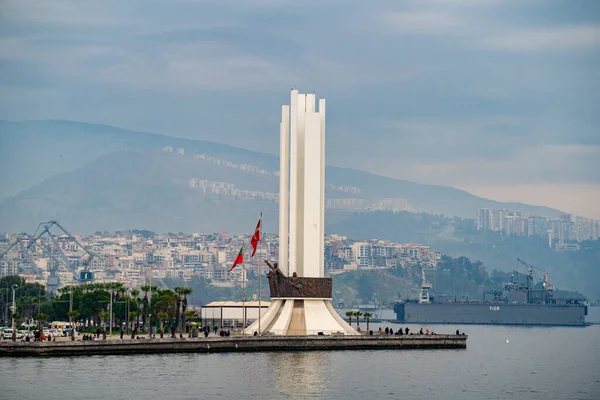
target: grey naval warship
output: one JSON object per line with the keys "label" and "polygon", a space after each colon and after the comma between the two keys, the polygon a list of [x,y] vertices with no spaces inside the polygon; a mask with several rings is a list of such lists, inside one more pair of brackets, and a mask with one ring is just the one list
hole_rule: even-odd
{"label": "grey naval warship", "polygon": [[503,290],[484,291],[483,299],[479,301],[457,300],[452,298],[438,299],[431,294],[432,284],[428,282],[423,270],[421,288],[418,299],[397,301],[394,306],[394,311],[399,322],[412,323],[445,324],[515,325],[560,326],[586,326],[587,304],[586,299],[576,298],[554,298],[554,288],[548,280],[547,273],[543,275],[542,289],[533,289],[534,270],[530,268],[527,274],[513,275],[511,282],[505,283]]}

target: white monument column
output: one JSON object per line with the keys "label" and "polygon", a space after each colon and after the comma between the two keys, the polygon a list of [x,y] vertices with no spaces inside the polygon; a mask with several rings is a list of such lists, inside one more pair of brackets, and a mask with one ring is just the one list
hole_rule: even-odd
{"label": "white monument column", "polygon": [[279,203],[279,253],[278,266],[286,276],[289,272],[288,264],[289,220],[289,166],[290,160],[289,137],[289,120],[290,114],[289,106],[285,105],[282,108],[282,120],[280,124],[280,180]]}
{"label": "white monument column", "polygon": [[296,132],[296,136],[290,139],[296,143],[296,152],[291,156],[295,158],[296,168],[296,198],[292,199],[291,206],[295,205],[295,227],[294,231],[290,231],[290,240],[294,240],[295,248],[294,252],[290,252],[290,256],[294,261],[294,270],[290,269],[290,274],[297,272],[298,276],[304,276],[303,266],[304,242],[304,202],[305,196],[304,192],[305,170],[305,132],[306,100],[306,94],[298,94],[297,99]]}
{"label": "white monument column", "polygon": [[[290,278],[295,272],[299,278],[294,277],[301,287],[290,292],[275,290],[278,295],[291,297],[273,297],[268,310],[261,317],[260,323],[256,322],[246,329],[246,333],[251,334],[261,328],[261,334],[296,336],[323,334],[334,334],[355,335],[360,334],[339,316],[331,304],[331,298],[311,297],[309,286],[321,281],[301,278],[324,278],[324,225],[325,203],[325,99],[320,99],[316,110],[316,96],[312,94],[299,94],[297,90],[291,91],[290,107],[283,105],[280,129],[280,153],[279,258],[278,265],[281,272]],[[292,279],[283,278],[286,285],[291,285]],[[327,291],[317,292],[324,296]]]}
{"label": "white monument column", "polygon": [[290,151],[288,156],[290,163],[289,168],[290,174],[289,181],[290,185],[289,190],[289,261],[288,265],[289,271],[289,275],[296,271],[296,260],[295,256],[297,247],[296,242],[297,210],[298,206],[297,202],[298,196],[298,143],[297,137],[298,119],[298,90],[292,90],[290,104]]}
{"label": "white monument column", "polygon": [[321,115],[314,111],[315,101],[315,95],[307,95],[307,103],[305,119],[304,188],[303,249],[303,277],[324,277],[324,271],[321,267],[321,259],[324,252],[323,243],[324,230],[322,224],[322,214],[324,210],[323,198],[324,184],[321,171],[322,153],[322,142]]}
{"label": "white monument column", "polygon": [[321,211],[321,219],[320,250],[321,248],[320,255],[319,266],[321,274],[321,277],[324,277],[324,243],[325,211],[325,146],[325,135],[326,99],[319,99],[319,107],[318,111],[321,119],[321,130],[320,134],[321,142],[321,158],[320,167],[321,195],[320,204],[322,208]]}

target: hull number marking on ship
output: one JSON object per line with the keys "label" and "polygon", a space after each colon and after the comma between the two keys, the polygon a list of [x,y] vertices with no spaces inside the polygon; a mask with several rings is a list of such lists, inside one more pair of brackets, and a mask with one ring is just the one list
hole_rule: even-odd
{"label": "hull number marking on ship", "polygon": [[498,306],[491,306],[489,307],[491,311],[499,311],[500,309],[500,307]]}

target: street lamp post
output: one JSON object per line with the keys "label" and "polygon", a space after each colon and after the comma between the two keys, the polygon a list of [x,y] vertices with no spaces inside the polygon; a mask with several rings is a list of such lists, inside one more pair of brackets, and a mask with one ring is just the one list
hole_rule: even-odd
{"label": "street lamp post", "polygon": [[11,309],[12,313],[12,341],[16,341],[16,321],[14,315],[16,313],[16,309],[15,292],[18,287],[18,285],[14,284],[12,286],[12,305]]}
{"label": "street lamp post", "polygon": [[2,311],[1,309],[2,315],[2,322],[8,321],[8,292],[9,287],[7,282],[1,282],[3,287],[6,289],[6,297],[5,301],[1,302],[3,303]]}
{"label": "street lamp post", "polygon": [[110,311],[110,319],[109,334],[112,338],[112,333],[113,315],[113,291],[111,288],[110,293],[110,307],[109,305]]}
{"label": "street lamp post", "polygon": [[130,317],[129,318],[130,311],[129,296],[127,297],[126,314],[126,331],[127,335],[129,335],[129,331]]}

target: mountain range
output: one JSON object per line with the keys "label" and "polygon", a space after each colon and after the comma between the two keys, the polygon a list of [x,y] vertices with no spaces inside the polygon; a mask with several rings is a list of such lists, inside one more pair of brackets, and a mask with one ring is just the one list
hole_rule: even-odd
{"label": "mountain range", "polygon": [[[0,121],[0,232],[33,231],[39,222],[55,219],[76,232],[138,228],[164,232],[219,231],[242,232],[252,226],[259,212],[265,213],[265,231],[277,231],[277,202],[273,197],[278,191],[278,156],[252,151],[218,143],[129,130],[102,125],[59,120],[16,122]],[[366,212],[383,207],[397,207],[401,210],[474,218],[477,208],[507,208],[539,215],[557,216],[562,212],[550,208],[517,203],[504,203],[478,197],[456,188],[422,184],[380,176],[357,170],[326,166],[327,198],[338,202],[331,205],[328,214],[336,224],[358,211]]]}

